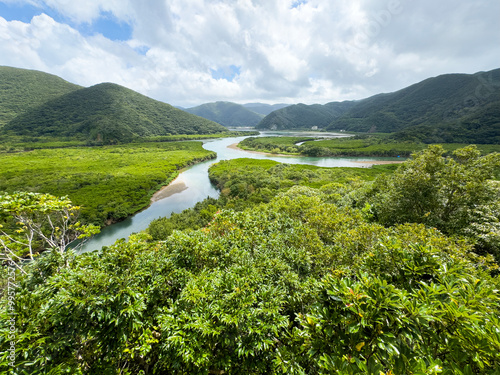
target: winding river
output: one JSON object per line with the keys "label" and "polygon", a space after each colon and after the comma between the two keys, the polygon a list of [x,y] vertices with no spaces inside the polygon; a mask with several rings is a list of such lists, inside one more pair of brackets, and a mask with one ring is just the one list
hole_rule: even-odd
{"label": "winding river", "polygon": [[[208,197],[218,198],[219,192],[211,183],[208,176],[208,170],[211,165],[221,160],[228,160],[238,158],[269,159],[290,164],[307,164],[325,167],[365,167],[370,165],[359,163],[360,161],[395,160],[395,158],[347,158],[274,156],[240,150],[229,146],[240,142],[247,137],[236,137],[204,141],[204,149],[217,152],[217,159],[203,162],[192,166],[182,171],[176,180],[156,194],[150,206],[125,220],[102,229],[101,233],[85,244],[80,251],[85,252],[94,250],[113,244],[117,239],[126,238],[131,234],[146,229],[151,221],[160,217],[170,216],[172,212],[177,213],[194,206],[198,202]],[[260,136],[296,136],[308,136],[308,133],[276,132],[262,132]],[[341,134],[329,133],[322,133],[321,136],[331,138],[346,136]]]}

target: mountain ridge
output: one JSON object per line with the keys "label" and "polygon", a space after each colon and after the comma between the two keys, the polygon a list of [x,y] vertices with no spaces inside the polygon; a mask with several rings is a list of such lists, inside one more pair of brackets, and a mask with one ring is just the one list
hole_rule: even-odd
{"label": "mountain ridge", "polygon": [[252,111],[261,114],[265,116],[274,111],[280,109],[284,108],[290,105],[290,104],[279,103],[275,104],[268,104],[256,102],[257,103],[247,103],[243,104],[244,107],[251,110]]}
{"label": "mountain ridge", "polygon": [[[180,110],[166,103],[152,99],[122,86],[110,83],[103,83],[86,88],[70,83],[59,77],[39,71],[0,66],[0,131],[4,134],[25,136],[66,137],[76,137],[81,140],[112,142],[127,142],[138,137],[152,137],[179,134],[211,134],[225,131],[224,127],[255,126],[259,129],[295,130],[316,128],[329,131],[372,132],[392,133],[395,139],[402,140],[421,141],[429,143],[444,142],[500,143],[500,69],[470,74],[451,73],[429,78],[392,93],[382,93],[360,100],[307,105],[301,103],[293,105],[280,104],[272,105],[257,103],[238,104],[230,102],[215,102]],[[255,111],[268,111],[281,106],[264,117]]]}
{"label": "mountain ridge", "polygon": [[[448,74],[432,77],[394,92],[377,94],[368,98],[352,102],[347,106],[339,107],[340,102],[334,102],[323,105],[294,105],[274,112],[267,116],[257,125],[257,129],[272,129],[273,125],[278,129],[309,129],[313,126],[329,131],[374,132],[395,133],[400,140],[410,139],[431,142],[458,142],[489,143],[491,136],[494,143],[500,142],[500,69],[495,69],[490,71],[471,74]],[[327,106],[337,107],[338,112],[329,114]],[[329,115],[331,121],[326,124]],[[416,127],[421,130],[411,130]],[[457,135],[453,134],[455,128]]]}
{"label": "mountain ridge", "polygon": [[224,127],[216,123],[180,110],[168,104],[150,98],[122,86],[111,83],[101,83],[90,87],[79,89],[50,100],[15,117],[3,127],[3,131],[13,135],[26,136],[65,137],[75,137],[79,139],[106,143],[129,142],[138,138],[183,134],[206,134],[217,133],[227,131]]}
{"label": "mountain ridge", "polygon": [[215,102],[207,103],[195,107],[182,109],[185,111],[218,123],[226,127],[254,127],[264,116],[236,103],[224,101],[219,101]]}
{"label": "mountain ridge", "polygon": [[341,115],[356,103],[353,101],[346,101],[342,102],[333,102],[322,105],[318,104],[307,105],[302,103],[291,105],[281,109],[273,111],[262,120],[255,128],[259,129],[286,130],[287,129],[302,129],[306,128],[310,129],[314,127],[323,128],[327,127],[333,119]]}

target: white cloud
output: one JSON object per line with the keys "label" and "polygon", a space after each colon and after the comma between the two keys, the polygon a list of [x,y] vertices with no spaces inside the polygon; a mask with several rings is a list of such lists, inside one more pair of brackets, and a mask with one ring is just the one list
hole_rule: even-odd
{"label": "white cloud", "polygon": [[[44,15],[36,17],[28,24],[0,19],[0,64],[44,70],[79,84],[88,85],[104,81],[113,81],[172,104],[188,106],[214,100],[323,103],[335,100],[357,99],[381,92],[392,91],[434,75],[452,72],[473,72],[498,67],[500,35],[496,17],[500,12],[500,4],[494,0],[479,0],[472,2],[395,0],[380,1],[356,0],[323,1],[269,0],[154,0],[146,2],[135,0],[90,0],[82,3],[68,0],[24,0],[56,11],[74,24],[94,22],[105,12],[133,26],[132,40],[125,42],[110,41],[101,36],[83,36],[73,28]],[[212,77],[211,72],[223,70],[230,66],[239,66],[239,74],[230,82]]]}

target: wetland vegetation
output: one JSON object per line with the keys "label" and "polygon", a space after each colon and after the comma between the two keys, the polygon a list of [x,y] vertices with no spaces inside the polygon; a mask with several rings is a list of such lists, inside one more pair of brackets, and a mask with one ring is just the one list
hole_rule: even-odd
{"label": "wetland vegetation", "polygon": [[[316,156],[331,156],[335,157],[344,156],[352,156],[409,157],[413,152],[421,151],[428,147],[428,144],[417,142],[407,142],[394,140],[387,135],[377,134],[379,135],[359,135],[352,137],[347,137],[328,139],[310,137],[250,137],[239,143],[238,147],[246,150],[295,155]],[[500,145],[488,144],[481,144],[476,147],[484,154],[500,151]],[[446,143],[441,145],[448,152],[467,146],[467,144],[451,143]]]}
{"label": "wetland vegetation", "polygon": [[5,192],[26,191],[48,193],[58,196],[68,196],[74,204],[82,206],[82,217],[86,222],[101,225],[121,220],[147,206],[153,193],[176,177],[180,169],[196,162],[215,158],[215,153],[202,149],[202,143],[194,141],[184,142],[162,142],[132,143],[123,145],[92,147],[72,147],[52,149],[37,149],[25,152],[9,153],[0,153],[0,162],[2,166],[0,173],[0,190]]}

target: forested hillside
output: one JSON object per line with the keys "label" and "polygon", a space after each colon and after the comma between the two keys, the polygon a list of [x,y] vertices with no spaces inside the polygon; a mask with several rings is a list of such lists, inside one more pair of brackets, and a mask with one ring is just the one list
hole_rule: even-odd
{"label": "forested hillside", "polygon": [[394,134],[394,140],[403,141],[419,140],[426,143],[444,143],[455,142],[485,144],[500,144],[500,101],[495,101],[476,109],[472,109],[470,113],[462,118],[458,121],[448,121],[435,125],[428,124],[413,126]]}
{"label": "forested hillside", "polygon": [[10,134],[35,137],[39,136],[50,137],[72,137],[80,139],[106,143],[127,142],[143,137],[162,136],[180,134],[205,134],[225,132],[226,128],[213,122],[175,108],[168,104],[154,100],[119,85],[108,83],[104,83],[87,88],[80,89],[52,100],[17,117],[4,126],[4,131]]}
{"label": "forested hillside", "polygon": [[216,102],[212,103],[208,103],[195,107],[184,109],[187,112],[210,120],[218,123],[226,127],[254,127],[263,117],[263,115],[257,113],[238,104],[229,102]]}
{"label": "forested hillside", "polygon": [[258,129],[272,129],[276,130],[297,129],[310,129],[315,126],[324,129],[331,123],[332,119],[340,116],[356,103],[347,101],[345,102],[334,102],[323,105],[316,104],[312,105],[298,104],[289,106],[273,112],[264,118],[257,126]]}
{"label": "forested hillside", "polygon": [[[498,274],[500,198],[499,184],[491,179],[500,162],[499,154],[481,155],[473,146],[454,151],[453,157],[444,157],[442,147],[434,146],[415,155],[393,173],[356,175],[356,171],[285,165],[263,160],[234,160],[213,166],[210,177],[223,189],[220,200],[208,200],[204,209],[187,211],[170,222],[170,231],[155,238],[143,232],[99,251],[78,255],[55,247],[23,265],[6,250],[18,251],[18,247],[6,238],[19,239],[33,228],[26,219],[54,214],[54,221],[61,203],[68,213],[77,211],[64,201],[42,195],[2,195],[0,211],[9,222],[1,229],[10,268],[21,267],[16,276],[16,291],[1,305],[0,336],[0,371],[8,371],[11,332],[17,332],[15,344],[16,368],[20,373],[131,374],[497,374],[500,367],[500,283]],[[179,230],[184,222],[178,218],[206,220],[199,229]]]}
{"label": "forested hillside", "polygon": [[[361,101],[349,111],[339,118],[333,121],[327,129],[332,130],[344,129],[349,131],[376,132],[397,132],[407,128],[409,132],[415,131],[415,136],[425,126],[435,130],[434,134],[442,136],[436,142],[449,141],[462,142],[457,138],[466,138],[472,143],[497,143],[500,139],[494,138],[494,142],[490,142],[490,135],[494,134],[498,137],[500,128],[499,118],[500,98],[500,68],[492,71],[477,73],[472,75],[462,74],[449,74],[431,78],[394,93],[378,95]],[[447,134],[442,133],[444,129],[448,129]],[[411,129],[417,125],[419,129]]]}
{"label": "forested hillside", "polygon": [[483,143],[500,143],[500,68],[487,72],[481,72],[474,74],[448,74],[428,79],[393,93],[381,94],[354,102],[349,102],[338,111],[334,113],[329,112],[326,107],[335,108],[343,103],[330,103],[324,106],[318,105],[307,106],[297,105],[273,112],[262,120],[257,127],[263,129],[288,129],[309,128],[313,126],[330,131],[373,132],[393,133],[400,140],[422,141],[426,143],[448,142]]}
{"label": "forested hillside", "polygon": [[15,117],[52,99],[82,88],[80,86],[70,83],[57,76],[37,71],[0,66],[0,128]]}

